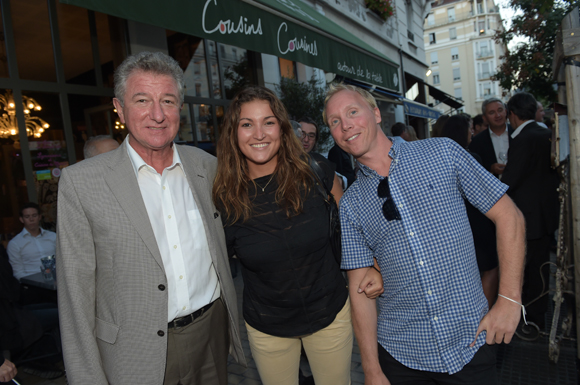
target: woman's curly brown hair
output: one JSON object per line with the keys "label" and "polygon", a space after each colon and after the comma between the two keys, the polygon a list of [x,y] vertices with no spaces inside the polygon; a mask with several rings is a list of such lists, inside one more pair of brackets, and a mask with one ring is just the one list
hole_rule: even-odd
{"label": "woman's curly brown hair", "polygon": [[252,216],[252,200],[250,199],[248,187],[254,182],[250,178],[246,159],[239,147],[237,133],[242,105],[255,100],[262,100],[268,102],[271,109],[278,121],[281,129],[280,145],[277,158],[277,165],[274,173],[278,186],[276,193],[276,203],[285,210],[288,217],[302,212],[304,197],[313,184],[314,176],[309,165],[307,155],[292,128],[284,105],[272,91],[264,87],[258,86],[248,86],[239,92],[233,99],[225,115],[220,131],[220,135],[217,147],[218,168],[213,188],[213,199],[216,206],[221,210],[225,220],[225,224],[232,224],[241,219],[245,221]]}

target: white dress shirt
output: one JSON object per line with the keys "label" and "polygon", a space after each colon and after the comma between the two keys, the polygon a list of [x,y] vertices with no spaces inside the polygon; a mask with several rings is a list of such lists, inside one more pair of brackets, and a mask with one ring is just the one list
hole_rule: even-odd
{"label": "white dress shirt", "polygon": [[8,243],[7,250],[9,261],[13,269],[13,275],[19,280],[23,277],[40,272],[41,263],[40,259],[47,256],[55,255],[56,237],[56,233],[40,228],[39,236],[33,237],[25,227],[21,232],[17,235]]}
{"label": "white dress shirt", "polygon": [[507,154],[509,147],[509,139],[507,125],[505,131],[500,135],[496,135],[490,128],[489,130],[492,143],[496,157],[498,163],[501,163],[499,153],[504,152]]}
{"label": "white dress shirt", "polygon": [[535,122],[535,120],[528,120],[523,123],[512,133],[511,138],[514,139],[522,131],[524,127],[533,122]]}
{"label": "white dress shirt", "polygon": [[218,278],[211,257],[203,222],[188,182],[178,153],[173,145],[173,163],[162,171],[161,175],[141,158],[128,142],[129,136],[127,136],[127,149],[138,180],[140,189],[163,262],[168,284],[168,322],[191,313],[216,300],[220,295],[220,288]]}

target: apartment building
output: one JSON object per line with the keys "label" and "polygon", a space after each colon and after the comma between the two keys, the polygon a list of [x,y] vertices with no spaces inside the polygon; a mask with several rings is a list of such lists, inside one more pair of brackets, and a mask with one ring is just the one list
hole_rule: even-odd
{"label": "apartment building", "polygon": [[[493,97],[501,98],[504,91],[497,81],[493,81],[492,77],[501,63],[500,57],[506,52],[506,47],[495,42],[493,38],[496,32],[503,29],[499,8],[492,0],[439,0],[431,3],[432,8],[424,22],[424,35],[426,59],[431,71],[427,83],[463,101],[463,111],[473,116],[481,112],[481,105],[484,100]],[[448,106],[431,97],[430,101],[436,109],[443,113],[449,112]]]}

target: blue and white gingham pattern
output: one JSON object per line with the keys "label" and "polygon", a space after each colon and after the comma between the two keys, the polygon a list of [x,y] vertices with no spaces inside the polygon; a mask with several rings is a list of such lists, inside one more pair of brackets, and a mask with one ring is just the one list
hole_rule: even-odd
{"label": "blue and white gingham pattern", "polygon": [[479,322],[488,309],[481,285],[471,231],[463,199],[467,199],[484,214],[504,195],[508,188],[486,170],[468,153],[453,141],[445,138],[439,138],[403,143],[394,143],[389,153],[392,162],[389,173],[390,191],[403,220],[389,222],[384,217],[381,208],[386,198],[378,198],[377,189],[382,176],[362,164],[356,181],[347,191],[340,201],[343,255],[342,269],[353,269],[372,266],[374,256],[378,261],[383,276],[385,292],[379,299],[378,341],[394,358],[409,368],[425,371],[455,373],[463,368],[485,342],[485,332],[480,334],[474,347],[469,347],[475,336]]}

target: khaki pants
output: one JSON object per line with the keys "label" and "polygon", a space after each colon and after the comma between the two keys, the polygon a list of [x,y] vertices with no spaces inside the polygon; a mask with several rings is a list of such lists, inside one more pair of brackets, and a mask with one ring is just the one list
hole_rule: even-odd
{"label": "khaki pants", "polygon": [[316,385],[350,385],[351,358],[353,346],[353,333],[349,299],[343,308],[329,326],[315,333],[300,337],[288,338],[272,336],[259,331],[246,324],[251,351],[262,381],[264,385],[298,385],[298,376],[301,348],[302,344],[306,352]]}

